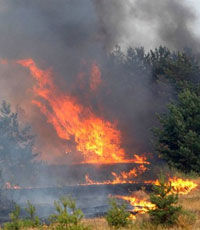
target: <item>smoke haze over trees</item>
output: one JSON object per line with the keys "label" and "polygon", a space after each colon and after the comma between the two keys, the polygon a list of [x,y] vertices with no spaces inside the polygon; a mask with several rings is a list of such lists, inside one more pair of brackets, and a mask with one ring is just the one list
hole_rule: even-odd
{"label": "smoke haze over trees", "polygon": [[24,124],[20,123],[18,118],[18,114],[11,111],[10,105],[3,101],[0,110],[0,167],[2,176],[1,180],[3,179],[5,184],[7,182],[12,184],[21,183],[26,183],[34,178],[34,159],[36,155],[33,150],[34,140],[34,136],[31,134],[30,127]]}
{"label": "smoke haze over trees", "polygon": [[[150,140],[151,136],[151,129],[155,124],[155,113],[165,111],[165,105],[177,96],[177,89],[181,89],[180,80],[198,82],[199,66],[195,56],[186,51],[178,53],[177,50],[183,51],[185,47],[192,48],[196,55],[199,50],[199,40],[194,27],[196,16],[193,8],[189,7],[185,1],[172,0],[156,1],[139,0],[131,1],[111,0],[107,1],[89,0],[84,1],[74,0],[43,1],[21,0],[2,0],[0,4],[0,29],[1,33],[0,44],[0,54],[2,58],[13,61],[26,58],[33,58],[42,69],[53,68],[55,84],[62,90],[70,93],[86,106],[90,106],[97,115],[112,121],[118,120],[118,126],[122,133],[122,144],[129,154],[149,152],[153,150]],[[37,134],[36,141],[37,150],[40,154],[41,158],[51,163],[65,163],[65,142],[58,138],[52,126],[48,124],[36,107],[30,103],[32,96],[31,89],[34,83],[28,72],[18,66],[1,64],[0,72],[1,76],[0,82],[2,87],[0,98],[10,101],[13,106],[19,104],[26,112],[20,116],[31,123],[33,130]],[[89,88],[88,78],[90,64],[94,61],[99,64],[102,74],[102,83],[96,93],[88,94]],[[80,80],[77,75],[81,72],[85,72],[84,87],[80,86]],[[163,48],[153,49],[161,45],[169,48]],[[142,46],[146,48],[134,49]],[[152,47],[152,51],[148,52]]]}

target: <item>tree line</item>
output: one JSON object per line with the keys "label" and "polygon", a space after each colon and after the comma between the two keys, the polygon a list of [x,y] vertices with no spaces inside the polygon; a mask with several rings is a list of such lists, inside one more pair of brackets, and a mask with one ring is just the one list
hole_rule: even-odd
{"label": "tree line", "polygon": [[[193,54],[191,50],[187,49],[180,51],[173,51],[162,46],[148,52],[145,52],[144,48],[129,48],[125,54],[118,46],[111,54],[107,56],[106,65],[112,66],[112,72],[118,72],[122,81],[128,80],[134,84],[135,76],[140,76],[139,80],[143,82],[143,79],[148,77],[148,87],[151,87],[153,93],[158,94],[156,86],[159,82],[163,82],[173,88],[173,99],[168,105],[165,111],[156,117],[156,110],[153,115],[153,119],[158,119],[159,123],[157,127],[153,127],[154,143],[154,155],[164,160],[168,165],[184,172],[189,172],[193,171],[199,173],[200,171],[200,97],[199,89],[200,79],[200,71],[199,58]],[[28,173],[28,178],[34,177],[34,167],[36,154],[33,149],[35,137],[32,133],[29,125],[24,124],[19,120],[17,112],[13,112],[8,102],[3,101],[0,110],[0,165],[2,176],[5,180],[17,183],[27,180],[27,171]],[[126,75],[126,79],[122,78]]]}

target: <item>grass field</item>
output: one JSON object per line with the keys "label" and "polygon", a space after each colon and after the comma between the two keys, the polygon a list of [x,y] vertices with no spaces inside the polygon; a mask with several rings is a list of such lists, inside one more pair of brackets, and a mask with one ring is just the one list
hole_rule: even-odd
{"label": "grass field", "polygon": [[[180,195],[179,198],[179,203],[183,208],[185,211],[186,209],[189,214],[190,215],[181,215],[179,218],[179,222],[178,226],[171,228],[156,227],[150,224],[149,219],[147,214],[139,215],[137,216],[136,220],[133,220],[133,225],[128,228],[123,228],[121,229],[140,230],[153,230],[172,229],[176,230],[180,229],[193,230],[200,230],[200,178],[198,178],[194,180],[198,185],[198,187],[196,188],[188,194],[186,195]],[[88,226],[89,225],[91,230],[107,230],[111,229],[104,218],[95,218],[91,219],[85,219],[83,220],[84,224]],[[48,226],[43,226],[39,228],[28,228],[28,230],[31,230],[52,229]]]}
{"label": "grass field", "polygon": [[[135,221],[133,221],[133,225],[129,228],[125,228],[123,229],[138,230],[151,230],[172,229],[176,230],[180,229],[193,230],[200,230],[200,186],[198,186],[198,187],[186,195],[180,195],[179,198],[179,204],[183,206],[183,209],[187,210],[191,215],[192,213],[191,217],[185,216],[183,215],[179,217],[179,225],[175,227],[171,228],[167,228],[159,227],[157,228],[149,223],[148,219],[148,215],[144,214],[137,217]],[[93,219],[87,219],[83,221],[87,224],[91,226],[91,229],[98,230],[108,230],[110,229],[105,219],[103,218],[95,218]],[[200,185],[200,178],[194,180],[196,183]],[[194,218],[195,215],[195,220]]]}

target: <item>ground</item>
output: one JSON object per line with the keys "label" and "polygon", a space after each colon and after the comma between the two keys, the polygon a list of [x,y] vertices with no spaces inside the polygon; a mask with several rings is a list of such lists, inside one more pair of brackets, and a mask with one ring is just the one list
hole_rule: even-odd
{"label": "ground", "polygon": [[[191,214],[195,214],[196,218],[195,222],[194,219],[182,216],[179,219],[179,226],[177,227],[169,228],[172,230],[186,229],[187,230],[200,230],[200,182],[200,178],[194,180],[199,186],[189,193],[190,194],[184,195],[180,195],[179,198],[179,204],[186,210]],[[155,230],[153,229],[160,230],[164,230],[165,228],[160,227],[156,229],[156,228],[151,225],[147,222],[148,218],[149,217],[145,214],[146,215],[141,215],[137,217],[135,221],[133,221],[133,225],[129,228],[124,228],[124,230],[126,229],[133,230]],[[84,219],[84,223],[91,226],[91,230],[110,230],[109,226],[107,224],[106,220],[103,218],[95,218],[91,219]],[[42,228],[30,228],[27,230],[42,230],[40,229]],[[46,226],[45,225],[42,229],[50,229],[48,228],[50,227]]]}

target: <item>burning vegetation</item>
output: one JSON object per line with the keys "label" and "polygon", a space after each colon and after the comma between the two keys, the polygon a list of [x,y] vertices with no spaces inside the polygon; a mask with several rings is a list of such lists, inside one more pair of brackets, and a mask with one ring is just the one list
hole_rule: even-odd
{"label": "burning vegetation", "polygon": [[[148,213],[154,215],[159,207],[149,195],[153,189],[160,199],[168,195],[173,202],[168,205],[173,211],[180,210],[174,206],[180,197],[188,196],[198,189],[198,184],[193,180],[175,177],[172,168],[179,172],[200,174],[200,54],[200,38],[192,26],[195,22],[196,16],[184,1],[155,0],[131,1],[124,3],[120,0],[101,1],[95,0],[87,0],[83,2],[79,0],[58,1],[30,1],[20,0],[15,3],[10,0],[1,0],[0,5],[0,30],[1,34],[0,45],[0,97],[3,101],[0,110],[0,170],[2,177],[0,184],[0,198],[6,193],[9,199],[23,203],[25,194],[40,205],[52,204],[52,200],[59,194],[71,193],[81,199],[79,205],[88,206],[91,200],[91,207],[87,207],[89,215],[105,214],[108,207],[107,200],[109,196],[115,197],[119,202],[124,201],[129,205],[129,213],[134,221],[138,214]],[[58,210],[65,212],[67,206],[73,209],[75,203],[70,200],[61,199],[57,204]],[[167,184],[163,184],[157,179],[161,169],[169,176]],[[15,220],[19,218],[19,207],[12,214]],[[160,191],[154,190],[154,186],[160,187]],[[58,222],[62,212],[56,216]],[[36,210],[28,203],[30,210]],[[154,114],[159,114],[158,120]],[[124,209],[126,217],[128,211]],[[92,196],[99,199],[91,199]]]}
{"label": "burning vegetation", "polygon": [[[121,132],[116,128],[116,124],[110,122],[96,116],[90,109],[79,104],[75,98],[67,94],[63,94],[53,83],[52,74],[49,70],[45,71],[38,68],[32,59],[22,60],[16,62],[30,70],[31,74],[37,81],[37,86],[33,88],[36,97],[40,97],[44,100],[44,104],[34,99],[32,102],[39,107],[42,113],[47,117],[47,121],[53,125],[59,137],[69,142],[73,137],[76,143],[76,149],[81,153],[83,160],[78,163],[101,164],[126,163],[147,163],[143,158],[135,154],[129,159],[127,159],[125,151],[121,147]],[[100,79],[101,74],[98,66],[93,64],[91,72],[91,85],[94,90]],[[71,149],[67,147],[66,152],[71,154]]]}
{"label": "burning vegetation", "polygon": [[[142,214],[146,213],[150,210],[154,210],[156,208],[155,204],[151,203],[149,198],[148,195],[143,192],[143,191],[138,192],[140,193],[136,192],[129,196],[117,196],[115,197],[126,201],[133,207],[132,213],[135,213],[131,215],[134,220],[136,218],[136,214]],[[179,178],[173,177],[175,178],[169,178],[168,183],[167,181],[169,187],[171,187],[170,191],[167,192],[167,194],[171,194],[186,195],[188,194],[199,185],[191,180],[186,179],[186,180]],[[159,186],[161,185],[158,179],[155,181],[151,183]],[[142,194],[146,194],[145,195],[142,196]]]}
{"label": "burning vegetation", "polygon": [[[171,184],[172,190],[173,193],[177,193],[181,195],[187,195],[187,194],[198,186],[196,183],[191,180],[187,179],[185,180],[181,178],[177,178],[175,177],[173,178],[169,178],[169,183]],[[155,185],[159,185],[159,181],[157,179],[154,183]]]}

